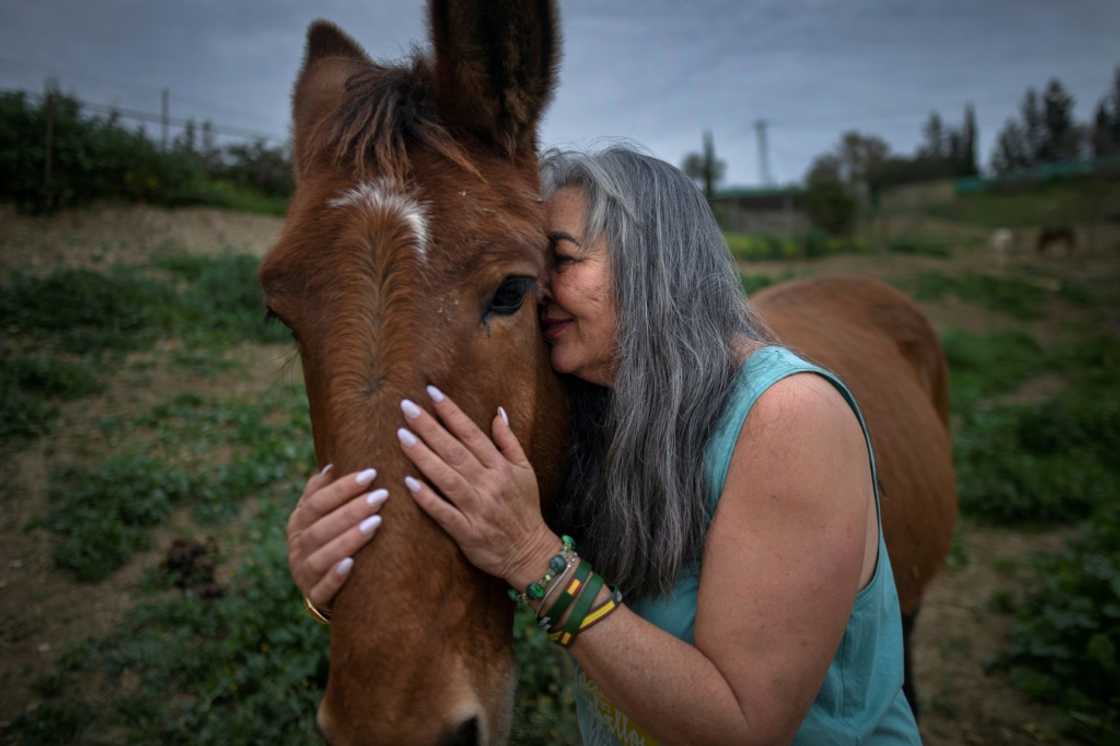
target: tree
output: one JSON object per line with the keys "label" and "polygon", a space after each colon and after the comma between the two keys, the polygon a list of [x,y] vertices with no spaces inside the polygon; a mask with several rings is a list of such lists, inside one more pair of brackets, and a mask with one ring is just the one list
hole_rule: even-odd
{"label": "tree", "polygon": [[687,153],[682,163],[682,172],[702,185],[705,196],[710,203],[713,198],[716,186],[723,178],[726,171],[726,162],[716,157],[712,135],[710,131],[705,131],[703,135],[703,153]]}
{"label": "tree", "polygon": [[1009,119],[998,136],[991,164],[993,169],[997,174],[1004,175],[1019,170],[1028,168],[1035,163],[1031,145],[1023,127],[1013,119]]}
{"label": "tree", "polygon": [[839,166],[839,178],[849,186],[862,188],[871,186],[889,155],[889,146],[883,139],[873,135],[863,135],[856,131],[850,131],[843,134],[836,152]]}
{"label": "tree", "polygon": [[1042,127],[1042,139],[1036,155],[1037,160],[1042,163],[1057,162],[1076,159],[1080,155],[1081,145],[1081,132],[1074,122],[1073,117],[1074,100],[1057,79],[1052,79],[1045,90],[1043,96]]}
{"label": "tree", "polygon": [[942,158],[945,154],[945,132],[939,113],[935,111],[930,114],[929,118],[923,128],[924,144],[919,151],[919,155],[935,158]]}
{"label": "tree", "polygon": [[805,209],[814,225],[834,235],[843,235],[849,233],[854,223],[857,205],[856,201],[842,179],[843,164],[840,157],[832,153],[828,153],[815,158],[806,176],[807,187],[805,195]]}
{"label": "tree", "polygon": [[1091,138],[1092,153],[1095,158],[1101,158],[1120,153],[1120,66],[1116,67],[1111,93],[1104,96],[1100,101],[1097,106],[1091,130]]}
{"label": "tree", "polygon": [[959,173],[963,176],[975,176],[979,174],[977,154],[977,145],[978,131],[975,110],[972,104],[968,103],[965,108],[963,127],[961,132],[962,150],[959,161]]}

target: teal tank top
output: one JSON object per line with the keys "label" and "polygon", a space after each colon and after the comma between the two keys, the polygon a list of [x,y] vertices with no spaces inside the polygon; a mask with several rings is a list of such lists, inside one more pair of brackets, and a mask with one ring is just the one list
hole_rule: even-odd
{"label": "teal tank top", "polygon": [[[921,743],[915,719],[902,691],[903,675],[902,631],[898,596],[882,533],[880,516],[878,555],[871,580],[858,593],[844,633],[820,689],[793,741],[796,746],[867,744],[874,746],[908,746]],[[862,427],[867,444],[878,516],[879,496],[877,473],[871,442],[863,415],[850,391],[833,373],[810,364],[784,347],[773,346],[757,349],[740,368],[727,406],[704,452],[705,470],[713,516],[718,503],[739,434],[755,401],[771,386],[792,374],[810,372],[823,376],[837,388],[851,406]],[[652,746],[658,743],[604,697],[600,689],[577,668],[576,706],[584,746]],[[695,566],[685,571],[669,595],[639,600],[629,605],[636,614],[692,645],[700,568]]]}

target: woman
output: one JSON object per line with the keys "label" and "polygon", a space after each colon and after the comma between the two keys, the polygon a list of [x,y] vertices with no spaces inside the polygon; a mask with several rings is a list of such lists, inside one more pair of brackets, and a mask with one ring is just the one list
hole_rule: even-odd
{"label": "woman", "polygon": [[[694,185],[672,166],[620,147],[597,154],[551,153],[541,163],[554,263],[540,318],[555,370],[573,376],[573,458],[566,489],[553,524],[573,534],[584,563],[622,589],[626,601],[613,605],[608,588],[565,605],[564,617],[604,608],[594,625],[576,626],[566,643],[580,670],[576,697],[585,744],[676,743],[918,743],[919,737],[902,685],[902,645],[897,595],[880,528],[874,464],[862,415],[843,383],[773,342],[742,300],[737,272],[706,202]],[[440,391],[429,387],[430,402],[401,402],[407,425],[397,435],[422,479],[406,478],[407,493],[455,539],[472,563],[521,590],[539,614],[552,613],[580,566],[541,517],[535,476],[500,409],[487,437]],[[302,500],[320,505],[318,512],[295,510],[289,530],[292,574],[313,605],[327,603],[344,581],[350,556],[376,527],[384,490],[353,499],[374,477],[367,473],[345,479],[311,478]],[[307,556],[323,552],[335,569],[316,577]],[[310,550],[294,538],[305,532],[323,537]],[[534,580],[548,587],[541,598],[531,591]]]}

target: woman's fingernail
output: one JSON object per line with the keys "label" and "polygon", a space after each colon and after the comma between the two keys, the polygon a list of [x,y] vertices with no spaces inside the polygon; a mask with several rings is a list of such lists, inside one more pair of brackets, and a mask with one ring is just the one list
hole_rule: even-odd
{"label": "woman's fingernail", "polygon": [[422,485],[418,480],[410,476],[405,476],[404,481],[406,486],[412,493],[416,493],[420,491]]}
{"label": "woman's fingernail", "polygon": [[382,518],[380,515],[375,515],[367,518],[359,524],[359,530],[364,534],[369,534],[380,525]]}
{"label": "woman's fingernail", "polygon": [[336,566],[336,572],[340,575],[345,576],[350,570],[353,564],[353,558],[348,557],[340,561]]}
{"label": "woman's fingernail", "polygon": [[366,496],[367,504],[371,506],[378,506],[385,502],[389,495],[388,490],[382,488],[369,493]]}
{"label": "woman's fingernail", "polygon": [[446,398],[442,391],[432,385],[428,385],[426,388],[427,393],[434,401],[439,402],[443,401]]}
{"label": "woman's fingernail", "polygon": [[371,482],[376,477],[377,473],[376,469],[370,468],[360,472],[354,477],[358,485],[365,485]]}
{"label": "woman's fingernail", "polygon": [[404,428],[400,428],[397,432],[399,440],[406,446],[413,446],[418,442],[416,436],[408,430]]}
{"label": "woman's fingernail", "polygon": [[509,424],[509,418],[506,412],[503,407],[499,406],[498,409],[498,413],[508,428]]}
{"label": "woman's fingernail", "polygon": [[405,399],[401,401],[400,406],[405,416],[410,419],[413,419],[417,417],[421,414],[421,408],[409,399]]}
{"label": "woman's fingernail", "polygon": [[320,471],[320,475],[324,475],[328,473],[333,467],[333,464],[328,464]]}

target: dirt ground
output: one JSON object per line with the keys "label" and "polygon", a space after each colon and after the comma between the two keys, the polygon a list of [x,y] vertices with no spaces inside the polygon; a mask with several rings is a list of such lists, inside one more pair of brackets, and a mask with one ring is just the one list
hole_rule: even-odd
{"label": "dirt ground", "polygon": [[[251,391],[299,374],[284,370],[276,348],[246,346],[230,353],[245,363],[235,375],[202,380],[160,363],[160,350],[147,353],[151,361],[133,358],[110,377],[106,395],[65,405],[54,434],[18,452],[0,453],[0,692],[0,728],[36,701],[29,684],[47,670],[68,641],[104,634],[121,618],[143,569],[165,552],[175,525],[160,533],[150,551],[136,557],[103,584],[77,584],[51,568],[51,539],[45,531],[26,530],[27,523],[45,513],[46,471],[58,453],[82,453],[96,417],[111,413],[138,413],[177,391],[198,391],[200,386]],[[1055,713],[1026,700],[1002,675],[985,673],[985,664],[1001,649],[1011,618],[992,609],[993,594],[1018,588],[1017,573],[1031,552],[1059,547],[1065,532],[1032,533],[978,527],[962,520],[958,542],[963,560],[955,561],[931,584],[917,623],[915,661],[925,742],[934,746],[957,744],[1061,744]],[[0,274],[17,269],[41,273],[61,265],[102,268],[117,262],[145,263],[154,251],[172,249],[206,253],[232,246],[261,255],[278,236],[282,220],[209,209],[170,210],[147,207],[119,207],[72,211],[51,219],[18,216],[8,207],[0,207]],[[888,279],[930,269],[943,272],[1007,270],[1007,260],[979,248],[949,260],[896,255],[840,256],[809,262],[748,264],[742,270],[776,277],[866,273]],[[1015,260],[1019,266],[1038,266],[1042,274],[1082,278],[1117,277],[1118,253],[1071,261],[1024,255]],[[925,307],[939,328],[989,329],[1008,323],[1002,316],[952,300]],[[1076,318],[1047,317],[1030,327],[1043,338],[1061,336],[1067,324],[1081,322]],[[1036,390],[1008,393],[1025,401],[1047,394],[1047,383],[1035,383]],[[980,231],[960,231],[959,242],[982,246],[986,234]]]}

